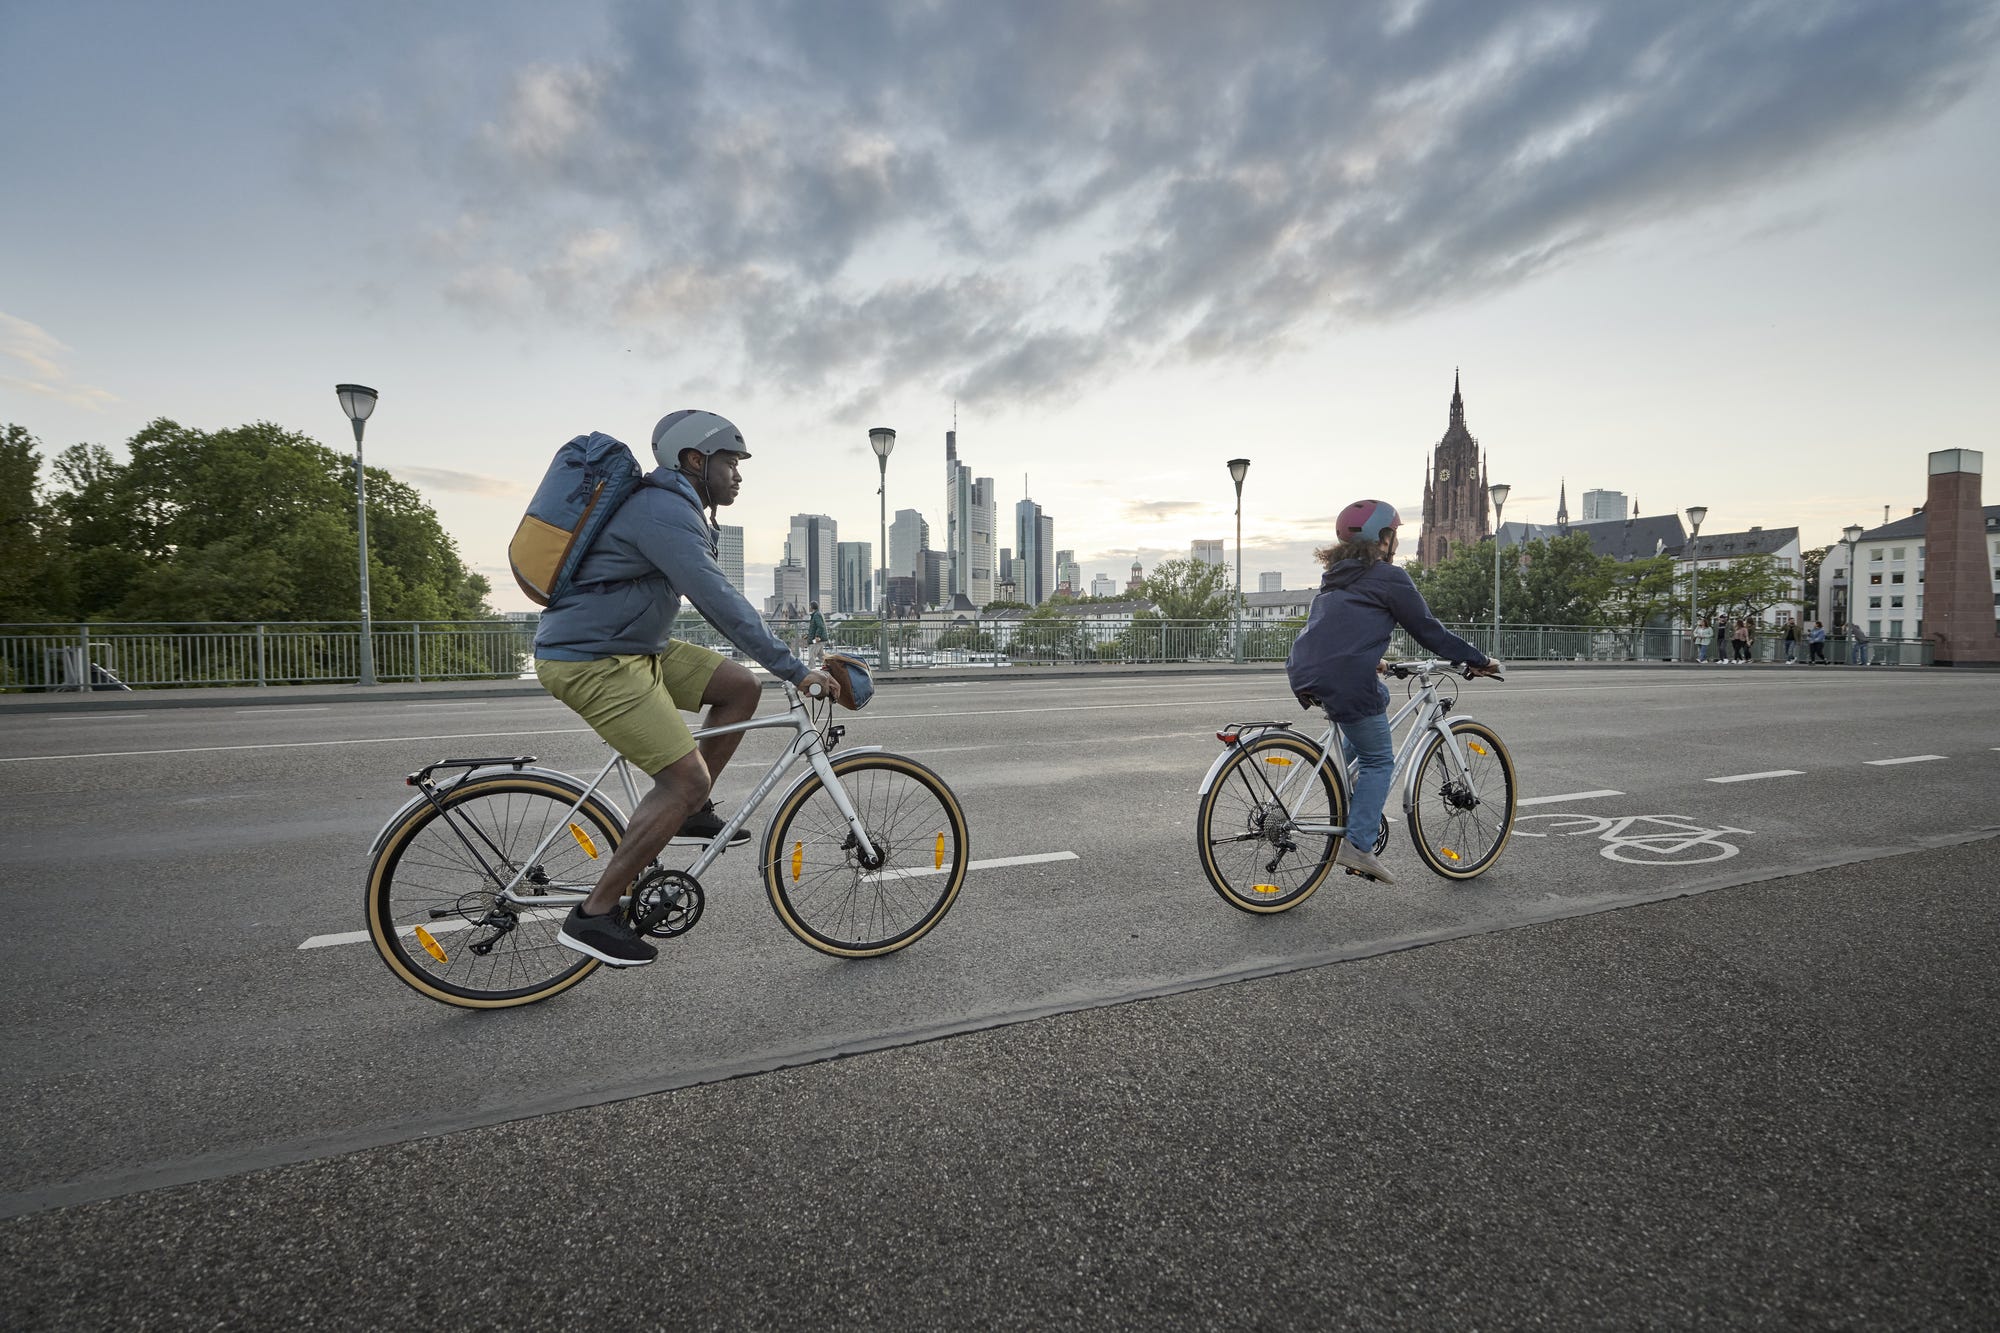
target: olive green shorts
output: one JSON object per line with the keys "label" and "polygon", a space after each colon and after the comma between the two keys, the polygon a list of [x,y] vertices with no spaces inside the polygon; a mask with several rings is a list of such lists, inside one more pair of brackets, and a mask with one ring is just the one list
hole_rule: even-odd
{"label": "olive green shorts", "polygon": [[682,712],[698,712],[708,683],[725,658],[711,650],[676,639],[661,654],[623,655],[580,662],[536,658],[536,675],[548,692],[583,718],[613,748],[647,775],[655,775],[697,748]]}

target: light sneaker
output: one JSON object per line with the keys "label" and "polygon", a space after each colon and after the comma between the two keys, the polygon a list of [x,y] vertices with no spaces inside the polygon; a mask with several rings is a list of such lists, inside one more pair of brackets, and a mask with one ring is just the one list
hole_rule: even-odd
{"label": "light sneaker", "polygon": [[557,936],[558,944],[615,967],[641,966],[656,961],[658,950],[641,939],[616,911],[602,916],[585,916],[579,902],[566,918]]}
{"label": "light sneaker", "polygon": [[1396,882],[1394,877],[1376,856],[1369,851],[1356,846],[1344,838],[1335,853],[1335,862],[1349,871],[1384,884],[1392,885]]}

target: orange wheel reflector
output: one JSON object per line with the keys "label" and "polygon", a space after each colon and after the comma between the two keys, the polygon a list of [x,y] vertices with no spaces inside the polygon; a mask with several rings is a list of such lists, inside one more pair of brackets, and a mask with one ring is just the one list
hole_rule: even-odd
{"label": "orange wheel reflector", "polygon": [[1458,853],[1451,849],[1447,848],[1439,848],[1440,854],[1448,858],[1453,862],[1457,862],[1462,859]]}
{"label": "orange wheel reflector", "polygon": [[1473,753],[1484,756],[1489,753],[1485,747],[1476,741],[1468,741],[1468,747]]}
{"label": "orange wheel reflector", "polygon": [[934,869],[941,869],[945,853],[946,841],[944,833],[940,831],[936,836],[934,854]]}
{"label": "orange wheel reflector", "polygon": [[803,846],[802,841],[796,841],[792,852],[790,866],[792,879],[794,883],[798,882],[802,873],[803,861]]}
{"label": "orange wheel reflector", "polygon": [[1287,767],[1291,766],[1294,760],[1290,757],[1283,755],[1268,755],[1264,758],[1266,763],[1274,766]]}
{"label": "orange wheel reflector", "polygon": [[595,843],[587,831],[573,820],[567,827],[573,838],[589,858],[594,860],[599,858],[599,853]]}
{"label": "orange wheel reflector", "polygon": [[448,964],[449,957],[430,932],[422,926],[418,926],[413,929],[415,937],[426,952],[440,963]]}
{"label": "orange wheel reflector", "polygon": [[1255,893],[1268,895],[1280,893],[1280,886],[1265,884],[1252,885],[1252,891]]}

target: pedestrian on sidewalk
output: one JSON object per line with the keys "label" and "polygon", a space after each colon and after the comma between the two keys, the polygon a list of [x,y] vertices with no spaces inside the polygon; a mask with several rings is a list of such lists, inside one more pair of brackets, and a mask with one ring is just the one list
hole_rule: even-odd
{"label": "pedestrian on sidewalk", "polygon": [[1735,623],[1732,639],[1733,661],[1747,663],[1751,661],[1750,642],[1750,630],[1749,621],[1745,618],[1738,618]]}
{"label": "pedestrian on sidewalk", "polygon": [[1707,660],[1708,638],[1710,621],[1705,617],[1698,622],[1697,631],[1694,644],[1697,664],[1705,664]]}
{"label": "pedestrian on sidewalk", "polygon": [[1714,648],[1713,659],[1715,664],[1726,664],[1728,659],[1728,623],[1726,618],[1719,615],[1714,618]]}
{"label": "pedestrian on sidewalk", "polygon": [[1850,646],[1850,665],[1868,665],[1869,637],[1859,621],[1849,621]]}
{"label": "pedestrian on sidewalk", "polygon": [[1827,634],[1822,621],[1815,620],[1813,628],[1808,632],[1809,664],[1827,664],[1825,649]]}
{"label": "pedestrian on sidewalk", "polygon": [[1796,663],[1799,634],[1797,622],[1788,618],[1784,625],[1784,641],[1785,663],[1788,665]]}

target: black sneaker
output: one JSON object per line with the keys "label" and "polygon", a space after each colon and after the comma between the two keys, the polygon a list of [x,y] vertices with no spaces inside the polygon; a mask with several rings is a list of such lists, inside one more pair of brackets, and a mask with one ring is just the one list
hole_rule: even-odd
{"label": "black sneaker", "polygon": [[[686,818],[670,842],[677,845],[709,845],[721,832],[725,823],[716,812],[714,802],[710,800]],[[728,843],[730,847],[749,842],[751,835],[746,828],[739,827]]]}
{"label": "black sneaker", "polygon": [[639,939],[634,931],[616,911],[602,916],[585,915],[580,902],[566,918],[558,934],[557,943],[614,967],[642,966],[656,960],[658,952],[655,947]]}

